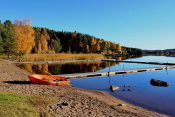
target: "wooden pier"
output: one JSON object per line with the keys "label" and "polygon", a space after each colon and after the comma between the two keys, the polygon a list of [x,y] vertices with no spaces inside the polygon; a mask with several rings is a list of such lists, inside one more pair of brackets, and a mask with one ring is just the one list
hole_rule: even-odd
{"label": "wooden pier", "polygon": [[[69,79],[85,78],[90,77],[95,77],[110,76],[119,75],[130,74],[135,73],[146,72],[155,71],[162,70],[175,69],[175,63],[171,63],[165,62],[167,63],[155,62],[149,62],[133,61],[126,61],[122,60],[110,59],[104,59],[100,61],[115,62],[120,62],[133,63],[148,64],[163,65],[165,66],[158,67],[154,67],[142,68],[130,69],[114,70],[110,71],[94,72],[83,73],[67,74],[62,74],[58,76],[63,76],[68,78]],[[34,62],[17,62],[19,63],[15,63],[18,64],[29,64]],[[47,61],[45,62],[44,63],[52,63],[52,61],[50,62]],[[60,61],[53,61],[56,62],[62,62]],[[92,60],[87,60],[90,61],[94,61]],[[44,62],[41,62],[37,62],[40,63],[42,63]],[[76,61],[75,61],[73,62],[78,62]],[[83,59],[82,61],[84,61]],[[57,76],[56,74],[55,76]]]}
{"label": "wooden pier", "polygon": [[133,63],[148,64],[162,65],[166,65],[165,66],[157,67],[139,68],[134,69],[130,69],[114,70],[110,71],[96,72],[81,73],[71,74],[62,74],[58,76],[63,76],[68,78],[69,79],[84,78],[91,77],[95,77],[110,76],[119,75],[130,74],[135,73],[146,72],[155,71],[162,70],[175,69],[175,63],[170,63],[166,62],[168,63],[154,62],[149,62],[133,61],[127,61],[112,59],[104,59],[101,61],[116,62],[122,62]]}
{"label": "wooden pier", "polygon": [[171,63],[165,62],[167,63],[157,62],[149,62],[135,61],[127,61],[123,60],[109,59],[103,59],[102,61],[115,62],[122,62],[131,63],[135,63],[148,64],[162,65],[175,65],[175,63]]}
{"label": "wooden pier", "polygon": [[139,73],[144,72],[157,71],[162,70],[175,69],[175,65],[170,65],[172,66],[155,67],[141,68],[134,69],[130,69],[114,70],[110,71],[96,72],[81,73],[71,74],[62,74],[58,76],[63,76],[68,78],[69,79],[85,78],[90,77],[98,77],[107,76],[122,75],[126,74]]}

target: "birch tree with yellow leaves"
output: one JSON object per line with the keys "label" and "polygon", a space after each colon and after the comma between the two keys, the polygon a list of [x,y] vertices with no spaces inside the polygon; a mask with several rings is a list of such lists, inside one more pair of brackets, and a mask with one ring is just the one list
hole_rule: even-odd
{"label": "birch tree with yellow leaves", "polygon": [[48,45],[48,43],[44,34],[41,34],[40,37],[41,51],[41,53],[46,53],[48,49],[47,43]]}
{"label": "birch tree with yellow leaves", "polygon": [[13,26],[13,30],[16,37],[16,39],[17,49],[16,47],[17,52],[19,55],[28,54],[31,52],[32,48],[34,45],[35,44],[34,39],[35,38],[34,35],[34,30],[30,25],[31,20],[29,19],[24,19],[23,21],[17,20],[16,19]]}
{"label": "birch tree with yellow leaves", "polygon": [[96,42],[95,38],[92,36],[91,37],[91,43],[90,41],[91,47],[91,52],[95,52],[95,48]]}
{"label": "birch tree with yellow leaves", "polygon": [[121,48],[120,44],[116,44],[116,50],[120,52],[122,52],[122,46]]}

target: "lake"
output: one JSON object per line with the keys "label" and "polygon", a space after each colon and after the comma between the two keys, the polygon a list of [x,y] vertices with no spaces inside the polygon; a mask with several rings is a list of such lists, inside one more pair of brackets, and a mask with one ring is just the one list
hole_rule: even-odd
{"label": "lake", "polygon": [[[175,69],[170,69],[166,70],[148,72],[144,72],[131,74],[119,75],[103,77],[84,78],[80,79],[70,79],[71,83],[74,87],[80,88],[100,91],[104,91],[115,97],[137,106],[143,107],[143,108],[154,111],[172,116],[175,116],[175,100],[174,102],[175,96]],[[32,73],[40,73],[44,74],[45,72],[43,71],[47,71],[55,75],[64,74],[75,73],[94,72],[114,70],[129,69],[136,68],[155,67],[162,66],[164,65],[142,64],[134,63],[114,62],[110,62],[110,68],[109,66],[109,62],[92,62],[88,63],[86,62],[84,63],[70,63],[48,64],[37,64],[17,65],[20,67]],[[137,58],[127,59],[127,61],[135,61],[156,62],[164,62],[175,63],[175,58],[173,57],[159,56],[142,56],[144,57]],[[168,87],[152,86],[149,81],[153,78],[159,80],[165,81],[171,84]],[[114,92],[111,92],[109,88],[112,85],[120,87],[120,89]],[[125,88],[124,85],[128,85]],[[128,91],[129,88],[132,91]]]}
{"label": "lake", "polygon": [[[137,106],[143,107],[143,108],[172,116],[175,116],[175,69],[168,69],[167,71],[165,70],[149,72],[145,72],[132,74],[120,75],[106,77],[90,78],[71,80],[71,84],[79,88],[108,92],[111,95],[115,97]],[[167,62],[175,63],[175,58],[173,57],[157,56],[143,56],[145,57],[128,59],[126,60],[136,61],[157,62]],[[124,69],[141,68],[150,67],[161,66],[159,65],[140,64],[134,63],[121,63],[116,65],[111,67],[110,66],[110,70],[118,70],[123,69],[124,65]],[[149,83],[152,78],[168,82],[171,84],[167,87],[153,86]],[[114,92],[111,92],[109,88],[112,85],[120,87],[120,89]],[[97,71],[108,71],[109,69],[108,67]],[[124,85],[130,86],[132,87],[126,87],[125,89]],[[127,91],[129,88],[132,91]],[[123,89],[126,90],[126,91],[123,91]]]}

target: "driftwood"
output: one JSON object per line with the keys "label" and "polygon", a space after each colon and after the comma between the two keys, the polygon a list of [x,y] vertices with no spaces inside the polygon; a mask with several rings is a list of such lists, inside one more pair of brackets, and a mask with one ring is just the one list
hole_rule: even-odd
{"label": "driftwood", "polygon": [[156,86],[162,86],[166,87],[169,86],[169,83],[164,81],[153,79],[151,79],[150,82],[151,85]]}

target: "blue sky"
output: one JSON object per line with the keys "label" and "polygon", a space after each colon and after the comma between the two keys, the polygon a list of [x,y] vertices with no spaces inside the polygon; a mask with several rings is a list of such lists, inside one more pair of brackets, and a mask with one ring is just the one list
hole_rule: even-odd
{"label": "blue sky", "polygon": [[175,48],[175,0],[1,0],[0,5],[0,19],[3,23],[6,19],[14,22],[15,19],[22,20],[25,18],[29,18],[32,20],[31,25],[34,26],[52,29],[56,31],[68,31],[72,32],[76,31],[84,34],[88,34],[105,40],[113,42],[118,43],[122,46],[139,48],[142,49],[166,49]]}

